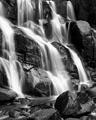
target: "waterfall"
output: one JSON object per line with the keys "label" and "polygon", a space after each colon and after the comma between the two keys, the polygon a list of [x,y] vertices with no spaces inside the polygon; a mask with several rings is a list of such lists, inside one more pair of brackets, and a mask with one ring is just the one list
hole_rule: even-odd
{"label": "waterfall", "polygon": [[35,8],[35,2],[31,0],[17,0],[18,12],[18,25],[23,25],[24,23],[25,22],[29,20],[33,20],[33,17],[34,13],[33,12]]}
{"label": "waterfall", "polygon": [[82,63],[79,57],[75,51],[70,48],[66,45],[64,45],[65,49],[66,47],[70,53],[73,60],[77,68],[79,76],[80,81],[80,85],[83,84],[87,84],[85,85],[90,86],[90,82],[88,77],[86,73]]}
{"label": "waterfall", "polygon": [[[2,47],[3,57],[0,57],[0,59],[1,67],[2,65],[6,73],[8,80],[9,88],[13,90],[21,97],[23,97],[23,94],[21,89],[19,75],[19,71],[18,71],[16,62],[17,62],[15,50],[14,37],[14,31],[11,26],[11,25],[8,20],[7,20],[4,18],[0,16],[0,28],[2,32],[3,35],[2,36],[3,40],[2,38]],[[8,58],[9,59],[6,59],[6,55]]]}
{"label": "waterfall", "polygon": [[62,36],[63,38],[61,30],[62,25],[61,22],[62,20],[64,24],[64,21],[60,15],[58,14],[57,14],[56,10],[56,6],[54,2],[52,0],[51,2],[50,0],[49,5],[51,9],[52,14],[51,12],[52,16],[52,20],[49,22],[51,22],[52,30],[52,41],[56,41],[62,43],[63,41],[61,40],[63,40]]}
{"label": "waterfall", "polygon": [[68,20],[72,20],[75,21],[76,19],[74,9],[71,1],[67,1],[67,18]]}
{"label": "waterfall", "polygon": [[[34,31],[30,30],[29,28],[19,27],[29,38],[33,40],[37,43],[38,43],[38,44],[42,50],[45,60],[46,71],[54,86],[55,90],[55,94],[58,95],[64,92],[65,91],[70,90],[70,78],[68,74],[65,69],[64,64],[62,62],[61,57],[59,53],[55,47],[50,43],[45,41],[44,38],[43,38],[40,36],[35,34]],[[47,51],[46,49],[47,47]]]}
{"label": "waterfall", "polygon": [[4,7],[2,2],[0,0],[0,16],[4,16],[5,15],[4,11],[5,13]]}
{"label": "waterfall", "polygon": [[[70,76],[66,70],[64,65],[62,61],[62,58],[60,54],[56,48],[49,42],[51,39],[51,42],[54,41],[58,42],[64,45],[65,48],[69,51],[74,62],[77,67],[77,68],[79,75],[80,80],[80,84],[87,84],[88,86],[89,81],[80,59],[76,53],[76,52],[67,46],[66,46],[64,41],[68,42],[68,32],[66,28],[66,21],[58,14],[57,14],[55,2],[51,0],[45,0],[47,1],[39,0],[37,2],[34,0],[17,0],[18,13],[18,22],[16,27],[17,27],[31,40],[35,42],[39,45],[41,51],[42,57],[41,62],[42,60],[42,69],[44,69],[48,75],[54,86],[56,96],[57,95],[58,95],[64,92],[64,91],[71,90],[71,83]],[[2,39],[3,37],[2,46],[3,55],[4,56],[0,57],[0,62],[4,69],[6,73],[8,80],[8,82],[10,89],[14,90],[19,96],[24,97],[23,93],[22,92],[22,82],[21,84],[22,79],[23,78],[19,76],[23,76],[21,71],[23,71],[21,65],[17,60],[15,49],[14,36],[14,31],[12,27],[10,22],[1,16],[3,16],[3,11],[0,11],[0,28],[2,32]],[[67,19],[75,21],[75,17],[73,8],[72,4],[69,0],[67,3]],[[45,33],[44,25],[48,25],[50,24],[52,28],[52,36],[49,40],[46,36]],[[37,7],[38,6],[39,17],[38,21],[41,23],[39,25],[35,24],[34,19],[34,11],[36,8],[36,3],[38,3]],[[44,2],[48,5],[47,7],[49,8],[43,8],[43,2]],[[3,9],[3,5],[0,1],[0,10]],[[20,70],[18,70],[17,65],[18,63]],[[43,10],[46,9],[48,10]]]}

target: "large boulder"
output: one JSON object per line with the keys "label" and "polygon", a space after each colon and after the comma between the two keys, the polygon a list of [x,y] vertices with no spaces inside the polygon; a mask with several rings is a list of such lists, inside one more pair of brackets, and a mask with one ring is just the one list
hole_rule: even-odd
{"label": "large boulder", "polygon": [[94,105],[93,101],[92,101],[87,93],[83,91],[84,92],[78,92],[80,93],[65,91],[67,92],[62,93],[57,99],[55,104],[55,108],[57,109],[61,116],[62,117],[65,119],[66,118],[79,118],[83,116],[85,116],[91,113],[92,109]]}
{"label": "large boulder", "polygon": [[96,47],[95,43],[96,43],[95,37],[95,33],[94,32],[88,23],[89,22],[83,21],[79,20],[81,21],[72,22],[68,25],[70,25],[69,34],[70,32],[69,39],[69,45],[70,43],[73,44],[76,49],[78,53],[79,54],[84,58],[88,65],[92,67],[96,67],[94,60],[95,62],[96,60],[96,54],[95,56],[96,52]]}
{"label": "large boulder", "polygon": [[1,88],[0,86],[0,104],[8,102],[14,100],[17,96],[17,94],[13,91],[6,88]]}
{"label": "large boulder", "polygon": [[52,95],[54,93],[54,89],[52,83],[47,74],[45,70],[33,68],[28,71],[26,72],[25,70],[25,80],[23,81],[22,90],[23,88],[23,93],[30,95],[35,96],[41,97],[48,96]]}

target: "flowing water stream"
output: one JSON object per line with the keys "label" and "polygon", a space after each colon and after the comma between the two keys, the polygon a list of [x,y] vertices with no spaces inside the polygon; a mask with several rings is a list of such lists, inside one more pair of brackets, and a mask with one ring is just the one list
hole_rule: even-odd
{"label": "flowing water stream", "polygon": [[[69,51],[74,62],[78,70],[78,71],[80,82],[81,85],[83,83],[88,85],[88,78],[81,61],[78,56],[77,53],[67,46],[64,41],[67,41],[68,43],[68,32],[66,27],[66,23],[62,17],[58,14],[57,14],[55,2],[54,2],[51,0],[50,1],[38,0],[38,4],[39,20],[37,20],[41,23],[39,25],[35,24],[33,20],[34,14],[34,9],[36,9],[36,2],[33,0],[17,0],[18,12],[18,23],[17,27],[29,38],[33,41],[37,43],[40,47],[42,54],[42,68],[45,69],[45,70],[48,75],[54,86],[55,91],[55,95],[58,95],[64,92],[64,91],[71,90],[71,81],[70,76],[66,70],[64,65],[62,61],[62,58],[59,52],[58,51],[51,43],[53,41],[59,42],[64,45],[65,48]],[[0,62],[2,66],[3,66],[7,76],[10,89],[13,89],[19,96],[24,97],[23,93],[22,92],[22,77],[18,77],[21,76],[22,76],[22,72],[20,74],[17,68],[17,64],[18,64],[16,56],[15,48],[14,35],[14,31],[11,26],[10,22],[4,18],[0,16],[0,28],[3,34],[3,38],[2,45],[3,56],[1,57],[0,58]],[[67,4],[67,18],[74,21],[75,20],[75,16],[73,11],[73,7],[70,1],[68,1]],[[52,35],[50,39],[47,38],[45,32],[45,28],[44,30],[43,24],[48,23],[46,22],[50,22],[52,29]],[[50,18],[47,13],[45,19],[42,7],[43,9],[42,3],[45,2],[47,3],[51,11],[51,18]],[[36,27],[39,34],[38,34],[33,30],[36,29]],[[0,1],[0,9],[2,9],[2,5]],[[20,69],[23,71],[21,66],[19,62]],[[26,23],[26,27],[24,27],[25,21]],[[2,11],[0,14],[1,15]],[[62,32],[63,29],[63,34]],[[7,55],[7,59],[6,57]]]}
{"label": "flowing water stream", "polygon": [[[9,21],[2,17],[0,17],[0,28],[2,32],[3,36],[2,34],[2,47],[3,55],[4,56],[0,57],[0,62],[2,66],[3,66],[6,73],[7,79],[8,77],[8,82],[10,89],[14,90],[18,95],[23,97],[22,91],[21,88],[20,80],[19,76],[19,72],[17,68],[16,62],[17,60],[15,51],[14,36],[14,30],[13,30]],[[5,58],[7,57],[8,59]]]}

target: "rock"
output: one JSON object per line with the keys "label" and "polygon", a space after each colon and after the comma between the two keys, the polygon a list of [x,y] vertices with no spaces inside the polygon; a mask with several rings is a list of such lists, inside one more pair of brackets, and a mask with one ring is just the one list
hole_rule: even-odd
{"label": "rock", "polygon": [[[15,27],[13,27],[13,28],[15,32],[14,38],[15,44],[15,46],[17,57],[19,61],[19,62],[32,65],[36,67],[40,67],[42,66],[41,63],[42,65],[41,60],[41,51],[39,45],[37,43],[30,39],[21,32],[20,29],[19,29]],[[1,45],[0,50],[0,55],[2,58],[2,45],[1,47],[2,43],[2,33],[0,30],[0,35],[1,33],[0,38],[0,47]]]}
{"label": "rock", "polygon": [[12,110],[10,111],[9,112],[9,117],[14,118],[14,119],[19,117],[20,116],[20,112]]}
{"label": "rock", "polygon": [[55,107],[59,112],[61,115],[64,109],[65,110],[66,107],[68,103],[68,91],[63,93],[57,98],[55,105]]}
{"label": "rock", "polygon": [[47,74],[44,70],[40,69],[31,68],[33,69],[29,70],[31,71],[25,72],[25,80],[23,82],[23,91],[26,95],[27,94],[40,97],[45,96],[49,96],[51,94],[50,91],[50,89],[53,95],[53,88],[51,80],[49,79]]}
{"label": "rock", "polygon": [[[57,110],[51,108],[49,109],[42,109],[37,111],[33,113],[30,117],[32,120],[50,120],[50,118],[56,111]],[[53,120],[54,120],[54,119],[53,118]]]}
{"label": "rock", "polygon": [[[24,64],[27,64],[32,65],[36,67],[40,67],[42,66],[41,57],[41,53],[40,46],[34,41],[30,39],[25,35],[24,34],[21,30],[14,26],[13,27],[15,33],[14,38],[15,44],[15,48],[17,56],[17,58],[19,61],[20,62]],[[1,36],[0,37],[0,47],[1,45],[0,50],[0,55],[2,58],[2,45],[1,47],[2,43],[2,32],[0,31]]]}
{"label": "rock", "polygon": [[43,82],[39,82],[35,87],[41,94],[44,98],[44,96],[49,96],[54,95],[54,88],[51,81],[41,81]]}
{"label": "rock", "polygon": [[67,9],[66,4],[67,6],[67,0],[54,0],[56,4],[57,12],[59,14],[63,17],[66,18],[66,14],[67,16],[66,12],[67,13],[66,7]]}
{"label": "rock", "polygon": [[[92,100],[91,101],[89,96],[85,96],[86,92],[85,91],[85,95],[82,91],[79,93],[66,91],[66,92],[60,95],[57,99],[55,104],[55,108],[57,109],[61,116],[61,117],[66,118],[79,118],[85,115],[89,115],[87,114],[91,113],[92,108],[94,104]],[[82,96],[84,97],[81,97]]]}
{"label": "rock", "polygon": [[14,91],[8,89],[0,88],[0,100],[1,104],[4,103],[5,103],[9,101],[11,101],[15,99],[17,95]]}
{"label": "rock", "polygon": [[96,24],[96,16],[95,12],[96,6],[96,1],[94,0],[89,1],[91,0],[71,0],[73,4],[75,10],[76,18],[79,20],[84,20],[90,23],[92,27],[93,26]]}
{"label": "rock", "polygon": [[22,62],[26,64],[32,65],[36,67],[40,67],[42,63],[41,62],[41,51],[39,45],[34,41],[30,39],[21,32],[20,29],[16,28],[14,28],[15,30],[15,47],[18,58],[18,59],[22,64]]}
{"label": "rock", "polygon": [[9,19],[13,24],[17,24],[17,1],[15,0],[0,0],[3,4],[5,9],[5,17]]}
{"label": "rock", "polygon": [[75,22],[71,22],[70,25],[70,31],[69,29],[70,33],[69,38],[69,43],[73,44],[77,51],[80,56],[81,54],[81,56],[86,62],[88,66],[96,68],[94,67],[96,67],[95,60],[96,62],[96,57],[95,53],[96,55],[96,50],[95,50],[96,48],[94,36],[92,31],[90,30],[92,29],[88,23],[84,21],[79,21]]}
{"label": "rock", "polygon": [[91,27],[88,22],[80,20],[78,21],[76,21],[76,23],[81,33],[81,34],[86,36],[90,35],[91,29]]}
{"label": "rock", "polygon": [[[96,6],[96,1],[94,0],[71,0],[72,3],[74,8],[77,20],[84,20],[90,23],[92,27],[93,26],[96,24],[96,12],[95,14]],[[4,4],[6,16],[12,23],[17,24],[17,1],[15,0],[2,0],[0,1]],[[66,14],[67,12],[66,11],[67,5],[66,7],[67,3],[67,0],[54,0],[56,4],[57,12],[57,13],[61,15],[61,16],[66,18],[67,15]],[[35,12],[34,18],[35,22],[39,23],[38,22],[39,17],[38,10],[38,0],[35,1],[36,8],[34,10],[34,14]],[[46,9],[45,7],[44,9]]]}
{"label": "rock", "polygon": [[69,71],[74,71],[74,67],[73,69],[74,65],[72,59],[69,52],[64,46],[63,44],[56,42],[52,42],[52,44],[59,52],[62,58],[63,64],[64,62],[65,68]]}
{"label": "rock", "polygon": [[95,98],[96,96],[96,85],[87,90],[87,93],[93,98]]}
{"label": "rock", "polygon": [[81,54],[83,49],[84,49],[83,40],[83,38],[77,25],[76,22],[71,22],[70,25],[69,34],[70,32],[69,37],[69,43],[73,44],[76,49],[79,53],[80,54]]}

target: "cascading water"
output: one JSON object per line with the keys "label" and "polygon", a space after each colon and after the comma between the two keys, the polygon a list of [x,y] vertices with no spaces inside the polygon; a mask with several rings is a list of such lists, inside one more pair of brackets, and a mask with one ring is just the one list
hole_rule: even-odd
{"label": "cascading water", "polygon": [[[50,20],[52,28],[52,36],[51,41],[56,41],[62,43],[63,42],[62,39],[63,39],[62,36],[63,38],[61,31],[61,29],[62,25],[60,21],[62,21],[62,17],[61,16],[57,14],[56,9],[55,3],[53,1],[49,1],[48,3],[51,9],[52,19],[53,20]],[[64,21],[63,22],[64,24]]]}
{"label": "cascading water", "polygon": [[[58,39],[59,43],[60,41],[62,45],[63,43],[65,48],[67,48],[70,53],[72,58],[74,62],[77,67],[79,75],[80,80],[80,84],[85,84],[90,85],[87,74],[86,73],[82,63],[76,52],[74,51],[65,44],[64,43],[64,41],[62,39],[66,40],[66,38],[68,43],[68,36],[69,30],[67,30],[65,24],[64,19],[63,22],[60,22],[62,18],[60,18],[58,14],[56,12],[54,8],[54,6],[53,6],[50,4],[49,4],[52,11],[53,16],[52,23],[55,23],[53,24],[52,24],[53,32],[56,33],[52,35],[54,36],[57,35],[58,37],[56,38],[55,36],[55,40]],[[74,11],[71,1],[67,1],[67,18],[70,20],[74,21],[76,20],[75,17]],[[62,29],[61,31],[62,27],[64,31],[64,35],[62,37],[62,31],[61,33]],[[69,25],[70,27],[70,22]],[[58,29],[55,28],[57,27]]]}
{"label": "cascading water", "polygon": [[[31,29],[32,30],[26,29],[23,27],[19,28],[29,37],[33,40],[38,43],[41,48],[42,49],[45,62],[45,65],[44,65],[47,71],[48,75],[52,81],[56,89],[56,93],[59,94],[65,91],[70,89],[70,86],[68,82],[70,78],[69,77],[67,73],[64,68],[64,66],[62,62],[60,57],[61,57],[56,48],[55,48],[50,44],[45,36],[40,36],[34,33],[33,28],[32,26]],[[59,41],[60,43],[64,43],[63,39],[65,38],[66,40],[68,37],[67,35],[67,38],[65,34],[65,36],[62,36],[62,30],[61,30],[63,27],[64,33],[66,33],[68,36],[68,31],[66,31],[65,23],[61,16],[57,14],[55,4],[53,1],[46,1],[46,2],[49,6],[51,10],[52,14],[52,19],[50,19],[50,20],[52,27],[52,36],[51,40],[54,41]],[[88,79],[86,73],[84,69],[81,61],[76,53],[72,50],[66,46],[65,46],[69,51],[75,64],[76,64],[78,71],[80,80],[80,84],[83,83],[89,84],[88,83]],[[68,19],[73,20],[75,20],[75,17],[73,7],[71,2],[69,0],[67,3],[67,15]],[[43,13],[42,15],[43,9],[41,8],[42,6],[42,1],[39,1],[39,11],[41,21],[43,18]],[[48,16],[46,16],[47,18],[45,19],[49,19]],[[50,58],[49,62],[48,59],[48,58]],[[42,58],[42,62],[43,64],[43,60]],[[34,26],[33,23],[32,25]],[[47,51],[46,49],[47,47]],[[42,28],[43,30],[43,27]]]}
{"label": "cascading water", "polygon": [[[52,81],[56,91],[56,94],[59,94],[65,91],[70,89],[69,84],[69,80],[70,78],[65,70],[64,66],[62,62],[61,57],[56,48],[54,47],[50,44],[45,36],[44,29],[43,31],[43,26],[41,23],[40,26],[38,24],[38,28],[42,29],[41,30],[41,36],[36,34],[34,31],[34,29],[37,25],[34,24],[36,23],[30,22],[30,26],[31,27],[27,26],[29,28],[19,27],[26,35],[37,43],[38,43],[41,49],[43,55],[42,62],[45,69],[48,74],[48,75]],[[43,24],[42,20],[43,18],[42,9],[43,11],[42,6],[42,0],[38,2],[40,18],[40,19]],[[56,6],[53,3],[55,2],[51,1],[52,2],[52,6]],[[55,37],[54,37],[56,34],[55,35],[53,34],[54,39],[55,41]],[[58,28],[60,24],[59,24],[57,28],[55,29],[59,29]],[[49,62],[48,59],[48,58],[50,58]],[[58,35],[61,36],[61,35],[62,34]],[[54,21],[56,24],[55,20]],[[55,8],[54,10],[56,10]],[[54,29],[53,31],[55,31]],[[58,19],[57,20],[58,22]]]}
{"label": "cascading water", "polygon": [[0,16],[4,16],[4,7],[2,2],[0,2]]}
{"label": "cascading water", "polygon": [[35,2],[31,0],[17,0],[18,12],[18,25],[23,25],[24,23],[25,22],[29,20],[33,20],[33,15],[34,15],[33,11],[35,10],[33,10],[35,7]]}
{"label": "cascading water", "polygon": [[64,45],[65,49],[66,47],[70,53],[73,60],[77,68],[79,76],[80,82],[80,84],[85,84],[89,86],[90,85],[89,81],[90,82],[84,68],[80,59],[76,53],[75,51],[74,51],[66,45]]}
{"label": "cascading water", "polygon": [[67,19],[70,20],[75,21],[76,20],[74,12],[74,9],[71,1],[67,1]]}
{"label": "cascading water", "polygon": [[[3,36],[2,34],[3,41],[2,42],[2,47],[3,57],[0,57],[1,67],[2,65],[6,73],[8,80],[9,88],[13,90],[21,97],[23,97],[23,95],[21,89],[20,83],[19,74],[17,67],[16,61],[17,61],[15,52],[14,37],[14,32],[12,28],[10,23],[9,22],[9,21],[4,18],[0,16],[0,28],[2,32]],[[6,59],[6,55],[7,57],[9,59]]]}
{"label": "cascading water", "polygon": [[[40,25],[36,25],[33,21],[34,11],[33,13],[35,6],[35,1],[33,0],[17,0],[18,12],[18,28],[27,36],[32,40],[36,42],[40,47],[42,54],[42,63],[43,69],[45,69],[48,75],[54,86],[55,90],[55,94],[58,95],[64,92],[65,91],[70,90],[71,86],[70,83],[71,85],[70,77],[65,69],[65,67],[63,63],[62,64],[62,60],[61,56],[56,48],[50,43],[48,41],[44,32],[44,27],[43,29],[44,20],[47,24],[47,22],[50,22],[52,27],[52,36],[51,41],[57,41],[61,43],[61,44],[65,44],[63,40],[68,38],[68,36],[66,38],[66,34],[68,35],[68,32],[66,31],[65,22],[60,15],[58,15],[56,11],[56,7],[54,2],[50,0],[51,1],[46,1],[46,2],[49,6],[51,10],[52,18],[48,18],[48,13],[44,19],[43,16],[44,18],[42,11],[43,13],[42,4],[43,0],[40,0],[38,1],[39,17],[41,21],[41,23]],[[0,58],[0,61],[2,65],[3,66],[7,76],[9,85],[11,89],[12,89],[19,95],[23,97],[23,94],[21,89],[22,87],[21,86],[19,74],[16,63],[17,64],[18,63],[16,58],[14,40],[14,32],[10,24],[5,18],[1,17],[0,18],[0,27],[3,34],[3,45],[2,43],[3,51],[3,56],[4,57]],[[78,56],[73,50],[68,47],[69,46],[64,45],[69,51],[73,60],[77,67],[79,75],[80,80],[80,84],[84,83],[88,84],[88,79],[86,73]],[[67,4],[67,15],[68,19],[75,20],[75,16],[73,10],[72,5],[70,1],[68,1]],[[64,34],[65,36],[62,35],[62,31],[61,29],[65,30],[64,31]],[[20,27],[23,26],[27,21],[26,26],[27,27]],[[0,9],[2,6],[2,4],[0,4]],[[22,76],[21,72],[20,75],[21,76]],[[7,60],[6,58],[7,55]]]}
{"label": "cascading water", "polygon": [[[40,36],[35,34],[33,30],[32,32],[32,28],[31,30],[27,28],[21,27],[19,27],[27,36],[39,44],[43,52],[44,58],[45,56],[45,60],[47,64],[48,65],[44,65],[46,66],[46,71],[54,86],[55,90],[55,94],[58,95],[63,92],[69,90],[70,90],[70,83],[69,85],[70,81],[69,83],[70,77],[69,78],[68,74],[65,70],[64,66],[62,62],[61,57],[56,48],[48,42],[45,42],[44,38],[43,38]],[[46,49],[47,47],[47,51]],[[48,50],[48,54],[47,52]]]}

